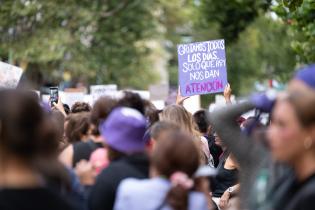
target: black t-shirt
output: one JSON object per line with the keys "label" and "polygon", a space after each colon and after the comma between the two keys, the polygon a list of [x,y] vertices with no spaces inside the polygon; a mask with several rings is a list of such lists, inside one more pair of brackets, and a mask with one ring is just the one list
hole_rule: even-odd
{"label": "black t-shirt", "polygon": [[86,142],[78,142],[73,144],[73,159],[72,166],[75,167],[77,163],[81,160],[89,160],[91,155],[96,149],[104,147],[102,143],[97,143],[91,140],[90,140]]}
{"label": "black t-shirt", "polygon": [[92,188],[88,200],[88,205],[90,210],[108,210],[113,209],[116,193],[118,186],[122,180],[129,177],[143,179],[148,178],[149,168],[149,160],[145,154],[133,154],[135,155],[126,156],[114,161],[105,169],[101,173],[98,177],[96,183]]}
{"label": "black t-shirt", "polygon": [[0,209],[3,210],[73,210],[76,209],[64,200],[57,194],[50,190],[45,188],[29,188],[27,189],[0,189]]}
{"label": "black t-shirt", "polygon": [[227,159],[223,160],[221,164],[219,164],[218,169],[218,173],[216,177],[212,178],[210,178],[212,195],[214,197],[221,197],[226,190],[230,187],[234,186],[238,181],[238,170],[236,169],[225,169],[224,167],[226,160]]}

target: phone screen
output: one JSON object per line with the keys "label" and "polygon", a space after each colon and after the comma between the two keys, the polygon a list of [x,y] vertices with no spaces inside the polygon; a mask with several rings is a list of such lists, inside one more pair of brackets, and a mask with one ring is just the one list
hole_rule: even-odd
{"label": "phone screen", "polygon": [[50,101],[52,107],[53,105],[53,103],[58,103],[58,87],[50,87]]}

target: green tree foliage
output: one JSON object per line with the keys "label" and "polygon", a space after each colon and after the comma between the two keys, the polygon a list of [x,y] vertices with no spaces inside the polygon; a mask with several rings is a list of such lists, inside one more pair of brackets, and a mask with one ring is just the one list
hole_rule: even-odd
{"label": "green tree foliage", "polygon": [[277,5],[274,6],[273,9],[276,13],[287,25],[291,30],[291,36],[295,39],[291,43],[292,47],[295,51],[299,57],[299,61],[305,63],[310,63],[315,62],[315,0],[291,0],[281,1],[279,0]]}
{"label": "green tree foliage", "polygon": [[100,83],[115,82],[122,86],[145,87],[157,78],[153,72],[146,58],[150,52],[149,48],[144,44],[146,39],[154,37],[156,26],[156,21],[151,9],[156,5],[153,0],[142,1],[138,0],[123,0],[119,1],[113,0],[69,0],[65,1],[59,0],[47,0],[43,1],[33,0],[2,0],[0,10],[0,31],[2,35],[0,39],[0,55],[2,59],[9,59],[15,63],[27,63],[27,71],[35,66],[47,75],[61,75],[64,70],[70,71],[73,75],[86,77],[94,83]]}
{"label": "green tree foliage", "polygon": [[187,41],[193,41],[190,39],[194,28],[195,19],[200,12],[195,8],[194,1],[188,0],[158,0],[159,9],[158,12],[158,18],[160,25],[163,29],[162,36],[163,42],[166,49],[170,56],[168,63],[169,82],[171,86],[178,86],[178,77],[177,44],[182,43],[186,37],[190,40]]}
{"label": "green tree foliage", "polygon": [[245,31],[241,33],[238,42],[228,47],[227,52],[229,77],[229,81],[231,81],[233,89],[242,94],[247,94],[253,91],[254,86],[253,85],[256,80],[262,82],[268,79],[275,79],[281,82],[286,82],[291,76],[296,64],[296,60],[295,59],[296,55],[290,45],[292,38],[288,35],[288,30],[285,24],[278,20],[275,20],[269,16],[263,15],[254,21]]}
{"label": "green tree foliage", "polygon": [[219,27],[219,32],[225,39],[228,43],[237,40],[239,33],[243,31],[251,22],[255,20],[261,10],[264,11],[268,9],[271,2],[271,0],[219,0],[221,1],[213,0],[201,0],[200,8],[207,23],[218,23]]}

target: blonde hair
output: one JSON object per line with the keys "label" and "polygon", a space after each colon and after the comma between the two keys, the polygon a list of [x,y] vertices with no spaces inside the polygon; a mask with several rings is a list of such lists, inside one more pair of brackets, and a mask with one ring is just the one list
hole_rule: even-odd
{"label": "blonde hair", "polygon": [[200,139],[200,134],[196,129],[195,125],[193,121],[192,115],[183,107],[178,105],[170,105],[166,107],[165,107],[161,114],[161,120],[171,122],[179,126],[181,130],[182,130],[196,137],[199,137]]}

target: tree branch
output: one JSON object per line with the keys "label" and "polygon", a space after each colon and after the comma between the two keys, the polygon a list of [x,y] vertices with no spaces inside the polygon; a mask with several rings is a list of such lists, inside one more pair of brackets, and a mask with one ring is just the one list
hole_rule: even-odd
{"label": "tree branch", "polygon": [[128,3],[130,3],[129,0],[121,0],[121,2],[114,8],[112,10],[101,13],[101,17],[103,18],[107,18],[108,17],[113,16],[122,10],[127,7]]}

